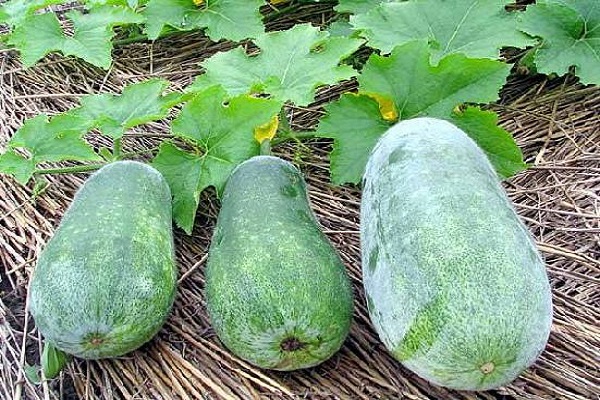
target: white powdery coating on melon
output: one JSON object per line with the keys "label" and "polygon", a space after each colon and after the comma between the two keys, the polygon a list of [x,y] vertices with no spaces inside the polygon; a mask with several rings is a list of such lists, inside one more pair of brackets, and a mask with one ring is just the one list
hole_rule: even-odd
{"label": "white powdery coating on melon", "polygon": [[[466,134],[448,122],[429,118],[419,118],[402,122],[391,128],[377,144],[366,167],[361,208],[361,238],[364,284],[372,320],[384,344],[412,370],[435,383],[461,389],[483,389],[505,383],[533,362],[545,345],[551,322],[551,298],[544,266],[530,235],[518,217],[500,186],[496,174],[486,156]],[[493,374],[485,375],[479,370],[486,360],[500,360]],[[416,339],[409,334],[412,328],[432,336],[416,334]]]}

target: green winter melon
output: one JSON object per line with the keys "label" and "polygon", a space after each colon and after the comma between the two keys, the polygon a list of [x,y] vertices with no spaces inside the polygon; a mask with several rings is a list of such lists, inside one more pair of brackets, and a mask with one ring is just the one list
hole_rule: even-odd
{"label": "green winter melon", "polygon": [[385,347],[409,369],[435,384],[461,390],[486,390],[509,383],[534,362],[545,346],[549,335],[552,317],[551,292],[543,261],[531,236],[511,205],[494,170],[483,151],[462,131],[448,122],[430,118],[417,118],[397,123],[381,138],[371,154],[365,171],[361,204],[361,237],[363,280],[371,319]]}
{"label": "green winter melon", "polygon": [[30,310],[37,326],[46,339],[61,350],[79,357],[92,359],[119,356],[137,348],[152,338],[163,324],[172,306],[176,285],[176,269],[173,244],[170,190],[162,175],[150,166],[135,161],[118,161],[105,166],[89,177],[77,193],[55,233],[39,256],[30,287]]}
{"label": "green winter melon", "polygon": [[349,330],[353,311],[353,296],[350,282],[340,257],[320,229],[309,204],[305,183],[300,173],[292,164],[273,156],[257,156],[241,164],[234,170],[225,187],[217,223],[210,247],[206,273],[206,297],[207,307],[214,330],[225,346],[236,355],[260,367],[278,370],[292,370],[313,366],[327,359],[339,350]]}

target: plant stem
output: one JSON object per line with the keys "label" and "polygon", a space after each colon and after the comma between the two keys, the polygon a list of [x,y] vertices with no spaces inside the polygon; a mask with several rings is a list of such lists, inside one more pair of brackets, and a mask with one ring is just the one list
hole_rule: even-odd
{"label": "plant stem", "polygon": [[80,173],[92,171],[96,170],[100,168],[106,164],[86,164],[88,165],[83,165],[67,167],[58,168],[38,169],[34,173],[39,175],[50,174],[59,174],[76,173]]}
{"label": "plant stem", "polygon": [[283,137],[275,138],[272,142],[273,146],[281,144],[291,140],[299,141],[303,139],[313,139],[317,137],[314,132],[306,131],[298,132],[288,131],[286,135],[282,136]]}
{"label": "plant stem", "polygon": [[141,34],[137,34],[129,36],[123,39],[115,40],[114,39],[113,43],[115,47],[129,44],[134,43],[141,42],[149,40],[147,36],[148,35],[143,34],[139,33]]}
{"label": "plant stem", "polygon": [[115,139],[113,143],[113,159],[117,160],[121,158],[122,156],[122,138],[117,138],[119,139]]}
{"label": "plant stem", "polygon": [[271,155],[271,140],[267,139],[266,139],[262,141],[260,145],[260,155]]}
{"label": "plant stem", "polygon": [[[138,33],[129,36],[123,39],[113,40],[113,43],[115,47],[139,42],[154,41],[149,39],[147,35],[142,33]],[[181,34],[189,33],[202,30],[201,29],[189,30],[174,30],[164,33],[157,39],[161,39]]]}
{"label": "plant stem", "polygon": [[290,122],[286,112],[285,107],[282,107],[279,113],[279,128],[283,130],[289,132],[291,131]]}

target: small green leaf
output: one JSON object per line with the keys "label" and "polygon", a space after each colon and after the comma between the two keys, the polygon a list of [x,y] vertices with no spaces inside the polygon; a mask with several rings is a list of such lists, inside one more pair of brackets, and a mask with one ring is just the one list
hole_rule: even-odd
{"label": "small green leaf", "polygon": [[101,147],[98,152],[98,153],[101,157],[107,161],[115,161],[115,158],[111,150],[112,149],[110,149],[106,147]]}
{"label": "small green leaf", "polygon": [[325,107],[326,115],[321,119],[315,136],[335,139],[333,149],[330,155],[330,171],[332,184],[340,185],[347,183],[358,184],[361,180],[370,152],[381,135],[392,125],[383,119],[378,103],[372,98],[366,95],[345,94],[337,101],[329,104]]}
{"label": "small green leaf", "polygon": [[190,90],[198,90],[218,84],[223,86],[230,95],[253,93],[261,93],[270,94],[272,98],[283,102],[291,101],[298,105],[304,106],[314,101],[316,89],[321,86],[333,84],[355,76],[357,72],[347,65],[339,65],[342,60],[352,54],[361,44],[363,40],[340,37],[330,38],[328,33],[306,24],[299,24],[288,30],[269,32],[258,37],[254,42],[260,49],[260,54],[248,56],[241,47],[225,52],[217,53],[201,64],[207,71],[198,78]]}
{"label": "small green leaf", "polygon": [[24,366],[24,372],[26,377],[32,384],[36,385],[41,383],[40,371],[40,367],[38,366],[26,364]]}
{"label": "small green leaf", "polygon": [[44,373],[45,378],[52,379],[56,377],[64,367],[68,360],[67,355],[63,352],[55,347],[51,343],[45,342],[43,350],[41,360],[42,369]]}
{"label": "small green leaf", "polygon": [[199,201],[199,197],[202,190],[199,186],[203,165],[203,157],[199,155],[189,153],[179,148],[167,140],[161,144],[158,153],[152,162],[152,166],[159,170],[169,184],[173,198],[173,215],[177,225],[187,233],[191,234]]}
{"label": "small green leaf", "polygon": [[21,60],[26,67],[31,67],[38,61],[48,54],[54,51],[61,50],[65,41],[63,32],[59,22],[55,14],[51,13],[32,15],[23,20],[14,30],[12,34],[9,36],[8,43],[16,47],[21,52]]}
{"label": "small green leaf", "polygon": [[72,37],[65,35],[55,13],[33,14],[22,20],[9,37],[9,43],[13,45],[20,50],[23,63],[26,67],[30,67],[46,55],[52,52],[61,52],[66,56],[73,55],[101,68],[108,69],[111,63],[112,39],[114,35],[113,27],[119,25],[144,22],[144,18],[127,7],[119,6],[99,6],[93,8],[85,14],[80,11],[71,11],[65,14],[73,23],[74,33]]}
{"label": "small green leaf", "polygon": [[37,11],[45,7],[52,5],[65,3],[65,0],[10,0],[0,5],[0,24],[6,24],[12,27],[20,24],[23,20],[32,15]]}
{"label": "small green leaf", "polygon": [[48,121],[46,115],[41,114],[26,121],[10,140],[9,147],[14,148],[25,148],[30,152],[32,160],[36,163],[47,161],[57,162],[66,160],[93,161],[99,160],[98,156],[93,150],[81,137],[87,132],[87,127],[79,125],[81,120],[71,115],[59,115]]}
{"label": "small green leaf", "polygon": [[115,139],[121,138],[126,131],[136,126],[165,118],[168,114],[170,109],[181,101],[181,95],[177,93],[164,94],[170,82],[159,79],[152,79],[126,86],[120,95],[105,94],[89,95],[80,99],[81,107],[72,111],[73,115],[93,123],[102,133]]}
{"label": "small green leaf", "polygon": [[51,184],[44,178],[40,178],[42,179],[35,179],[34,181],[35,183],[32,191],[32,195],[31,197],[34,202],[36,201],[38,197],[42,195],[48,188]]}
{"label": "small green leaf", "polygon": [[191,0],[150,0],[143,13],[147,19],[146,32],[151,41],[157,39],[166,27],[168,26],[184,31],[200,29],[205,29],[208,36],[214,41],[225,39],[236,41],[254,37],[264,32],[259,9],[265,2],[258,0],[216,0],[206,1],[206,5],[198,6]]}
{"label": "small green leaf", "polygon": [[260,152],[260,146],[254,137],[254,128],[269,122],[281,109],[283,103],[272,100],[256,98],[245,95],[228,98],[223,88],[214,86],[199,93],[183,107],[179,115],[172,123],[173,134],[196,147],[196,154],[188,154],[171,143],[163,143],[158,154],[152,163],[165,177],[171,188],[174,201],[174,217],[176,224],[189,234],[192,230],[200,193],[209,186],[215,187],[219,195],[232,170],[240,163]]}
{"label": "small green leaf", "polygon": [[112,60],[112,39],[115,35],[113,28],[118,25],[133,24],[141,23],[145,20],[143,16],[135,12],[128,7],[118,6],[101,6],[92,8],[89,12],[84,14],[79,11],[71,11],[67,13],[67,17],[72,20],[75,34],[71,37],[67,37],[61,51],[66,55],[72,55],[81,58],[90,63],[101,68],[106,69],[110,67]]}
{"label": "small green leaf", "polygon": [[35,161],[29,158],[26,158],[14,152],[14,150],[9,150],[0,156],[0,173],[11,175],[21,184],[25,185],[34,174],[36,167]]}
{"label": "small green leaf", "polygon": [[[90,124],[74,115],[64,114],[57,115],[49,121],[46,115],[42,114],[25,121],[23,125],[13,136],[8,144],[8,150],[0,156],[0,171],[14,176],[21,183],[25,185],[34,173],[37,165],[42,162],[56,162],[68,160],[75,161],[96,161],[100,159],[91,146],[82,139],[83,135],[91,128]],[[16,148],[25,149],[30,155],[23,156],[15,152]]]}
{"label": "small green leaf", "polygon": [[504,11],[508,0],[454,0],[450,1],[430,0],[414,0],[416,1],[384,3],[365,14],[351,17],[351,23],[357,29],[361,30],[369,45],[388,53],[396,46],[415,40],[423,40],[429,43],[431,50],[431,57],[434,64],[446,55],[459,53],[474,58],[498,58],[500,48],[508,46],[523,47],[533,43],[529,37],[518,30],[516,20],[517,14]]}
{"label": "small green leaf", "polygon": [[336,11],[340,13],[349,13],[357,15],[358,14],[365,14],[372,9],[383,3],[396,2],[400,0],[372,0],[368,1],[362,0],[339,0],[339,4],[335,8]]}
{"label": "small green leaf", "polygon": [[535,4],[529,5],[521,17],[520,29],[530,35],[539,38],[541,42],[535,54],[535,63],[539,72],[546,74],[556,73],[562,75],[568,72],[571,66],[575,66],[575,74],[579,77],[581,82],[587,84],[600,84],[600,2],[596,0],[538,0]]}
{"label": "small green leaf", "polygon": [[498,118],[497,114],[491,111],[484,111],[476,107],[467,107],[466,109],[452,114],[449,120],[469,135],[478,145],[483,150],[501,178],[506,179],[527,168],[527,164],[523,160],[523,155],[510,133],[498,126]]}

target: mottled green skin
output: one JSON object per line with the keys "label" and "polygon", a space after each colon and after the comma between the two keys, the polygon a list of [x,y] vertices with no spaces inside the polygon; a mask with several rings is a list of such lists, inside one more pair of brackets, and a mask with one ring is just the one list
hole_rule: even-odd
{"label": "mottled green skin", "polygon": [[[353,299],[351,285],[344,266],[335,250],[321,231],[309,205],[305,183],[299,171],[291,164],[278,158],[269,156],[257,156],[243,163],[234,170],[225,188],[217,224],[212,240],[206,273],[206,301],[213,327],[224,345],[238,356],[262,368],[281,370],[292,370],[316,365],[333,355],[341,346],[349,330],[353,309]],[[282,349],[294,340],[300,345],[298,349]]]}
{"label": "mottled green skin", "polygon": [[46,339],[65,352],[84,358],[115,357],[136,349],[154,336],[165,321],[173,302],[176,284],[176,270],[173,245],[170,192],[167,183],[157,171],[144,164],[131,161],[120,161],[105,166],[90,177],[77,193],[55,233],[39,257],[30,288],[30,310],[37,326]]}
{"label": "mottled green skin", "polygon": [[411,370],[435,384],[461,390],[486,390],[507,384],[533,363],[545,346],[549,335],[552,316],[551,292],[544,264],[529,233],[514,210],[486,156],[468,136],[448,122],[426,117],[402,122],[391,128],[380,140],[371,155],[365,172],[361,210],[361,241],[364,285],[371,319],[382,341],[395,357]]}

